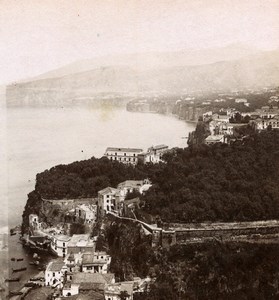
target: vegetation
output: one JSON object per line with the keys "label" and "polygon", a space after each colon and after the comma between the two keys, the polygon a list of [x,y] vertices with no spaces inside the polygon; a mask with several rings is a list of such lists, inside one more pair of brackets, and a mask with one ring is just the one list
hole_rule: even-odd
{"label": "vegetation", "polygon": [[116,162],[112,162],[104,157],[100,159],[92,158],[88,160],[65,165],[60,165],[38,174],[35,190],[28,195],[28,199],[23,216],[23,226],[26,230],[28,224],[28,214],[33,213],[41,214],[41,197],[53,199],[87,197],[95,197],[98,191],[108,186],[115,186],[124,180],[149,178],[153,184],[152,188],[141,198],[143,211],[154,216],[159,216],[164,222],[236,221],[274,219],[279,218],[279,131],[267,131],[255,134],[247,125],[246,131],[250,133],[250,137],[229,145],[224,144],[206,145],[194,145],[184,149],[177,149],[164,155],[165,163],[129,166]]}
{"label": "vegetation", "polygon": [[143,198],[145,205],[143,209],[152,215],[159,215],[165,222],[188,222],[215,221],[238,221],[272,219],[279,218],[279,132],[271,131],[252,135],[251,137],[234,143],[230,146],[225,144],[216,144],[211,146],[201,145],[184,149],[177,149],[175,155],[169,154],[165,156],[166,164],[160,165],[160,169],[152,180],[154,184]]}
{"label": "vegetation", "polygon": [[215,242],[209,242],[201,244],[175,245],[168,249],[159,248],[155,250],[150,247],[149,235],[145,235],[138,225],[121,221],[117,221],[106,225],[105,235],[107,243],[112,255],[111,272],[115,273],[117,280],[130,280],[135,276],[145,277],[150,276],[153,282],[148,292],[133,295],[135,300],[204,299],[277,299],[279,292],[278,280],[279,272],[279,244],[254,244],[234,242],[227,243]]}

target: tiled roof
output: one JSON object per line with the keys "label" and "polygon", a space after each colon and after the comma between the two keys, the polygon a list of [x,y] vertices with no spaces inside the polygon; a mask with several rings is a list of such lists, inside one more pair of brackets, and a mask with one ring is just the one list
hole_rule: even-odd
{"label": "tiled roof", "polygon": [[87,282],[92,283],[98,283],[107,284],[112,282],[114,278],[114,274],[112,273],[105,274],[95,273],[86,273],[80,272],[82,273],[75,273],[73,276],[72,282],[75,283],[83,283]]}
{"label": "tiled roof", "polygon": [[103,189],[99,191],[98,190],[98,194],[104,195],[110,193],[116,193],[117,191],[117,189],[110,187],[108,187]]}
{"label": "tiled roof", "polygon": [[47,271],[54,272],[58,272],[62,270],[62,268],[66,265],[62,262],[52,262],[48,265],[47,270]]}

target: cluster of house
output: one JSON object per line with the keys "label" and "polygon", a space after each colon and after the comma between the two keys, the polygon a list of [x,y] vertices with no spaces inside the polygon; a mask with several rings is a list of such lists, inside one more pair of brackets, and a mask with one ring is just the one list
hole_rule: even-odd
{"label": "cluster of house", "polygon": [[[65,224],[59,224],[54,227],[47,227],[43,222],[39,222],[39,217],[35,214],[29,214],[29,226],[31,234],[30,239],[46,238],[50,241],[49,248],[56,256],[61,257],[64,261],[53,261],[48,264],[45,273],[45,285],[59,289],[64,297],[75,295],[88,292],[102,294],[106,300],[118,300],[124,292],[126,295],[127,299],[132,299],[134,289],[138,291],[141,285],[139,277],[136,281],[120,282],[115,282],[114,274],[109,273],[109,269],[111,258],[106,252],[97,252],[95,248],[97,237],[90,238],[90,234],[75,234],[71,236],[65,228]],[[43,205],[57,205],[69,215],[75,218],[76,221],[84,223],[86,225],[93,225],[97,219],[102,217],[110,211],[119,216],[125,215],[128,211],[133,211],[134,208],[139,205],[139,198],[132,196],[145,193],[151,186],[150,180],[146,179],[144,180],[127,180],[118,184],[117,188],[108,187],[99,191],[97,198],[72,199],[63,199],[57,200],[43,199]],[[131,192],[131,197],[125,197]]]}
{"label": "cluster of house", "polygon": [[61,248],[65,249],[65,252],[59,252],[61,257],[63,253],[64,260],[51,261],[47,266],[45,272],[45,286],[55,288],[60,291],[60,297],[67,297],[80,294],[88,295],[90,299],[95,299],[92,295],[98,295],[107,300],[117,300],[121,299],[121,296],[124,292],[128,300],[133,300],[133,293],[135,290],[140,291],[140,287],[143,285],[144,281],[139,278],[136,278],[132,281],[116,282],[114,274],[109,272],[111,257],[105,252],[101,252],[95,251],[95,240],[90,238],[90,234],[76,234],[71,237],[61,236],[59,238]]}
{"label": "cluster of house", "polygon": [[161,161],[162,161],[162,155],[168,151],[168,146],[164,145],[158,145],[156,146],[152,146],[148,148],[146,152],[143,151],[143,149],[137,148],[124,148],[108,147],[105,152],[104,156],[111,160],[112,161],[118,161],[127,164],[135,165],[139,162],[146,163],[150,162],[153,163],[157,163]]}
{"label": "cluster of house", "polygon": [[[246,125],[245,123],[231,123],[230,119],[235,117],[238,112],[243,118],[249,118],[249,123],[253,125],[255,129],[259,130],[263,130],[269,127],[272,129],[279,129],[279,110],[277,106],[264,106],[260,109],[258,109],[254,112],[249,112],[241,113],[233,109],[228,109],[224,110],[225,114],[218,114],[211,111],[207,112],[203,114],[203,121],[208,121],[208,123],[210,134],[205,140],[205,144],[220,143],[218,142],[224,143],[228,142],[228,137],[232,137],[235,133],[235,129],[240,127]],[[247,100],[245,99],[238,99],[241,100]]]}

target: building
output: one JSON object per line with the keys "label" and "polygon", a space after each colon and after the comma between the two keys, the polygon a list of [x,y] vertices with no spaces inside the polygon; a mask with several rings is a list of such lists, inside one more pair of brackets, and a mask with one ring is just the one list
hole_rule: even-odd
{"label": "building", "polygon": [[268,128],[269,126],[272,129],[279,129],[279,115],[277,115],[271,118],[258,118],[254,120],[250,121],[250,123],[255,125],[257,130],[264,130]]}
{"label": "building", "polygon": [[121,294],[126,295],[126,300],[132,300],[133,298],[133,292],[134,282],[132,281],[128,281],[130,282],[120,282],[112,284],[109,284],[105,289],[105,299],[108,300],[120,300],[124,298],[121,298]]}
{"label": "building", "polygon": [[108,269],[111,262],[111,257],[105,252],[95,252],[93,253],[85,253],[82,255],[81,270],[82,272],[91,273],[100,273],[104,274],[108,273]]}
{"label": "building", "polygon": [[167,145],[162,144],[162,145],[153,146],[149,148],[148,149],[146,153],[145,152],[144,163],[152,162],[150,163],[158,163],[163,160],[162,159],[163,154],[167,152],[169,150]]}
{"label": "building", "polygon": [[212,135],[208,136],[205,140],[205,144],[210,145],[210,144],[221,143],[225,143],[225,136],[223,135]]}
{"label": "building", "polygon": [[70,296],[79,294],[82,291],[104,291],[108,284],[112,284],[115,283],[115,278],[113,273],[104,274],[98,273],[90,273],[80,272],[78,273],[74,273],[72,277],[72,280],[67,282],[64,287],[62,291],[62,295],[65,296]]}
{"label": "building", "polygon": [[72,238],[66,235],[55,235],[51,237],[51,242],[50,246],[53,253],[58,256],[61,257],[66,257],[68,244],[71,239]]}
{"label": "building", "polygon": [[117,161],[121,162],[125,164],[129,164],[136,165],[138,162],[138,153],[139,155],[142,151],[143,153],[143,149],[137,148],[122,148],[108,147],[104,155],[105,156],[112,161]]}
{"label": "building", "polygon": [[243,103],[244,104],[248,102],[247,99],[243,98],[236,98],[235,101],[235,103]]}
{"label": "building", "polygon": [[30,214],[29,217],[29,226],[34,230],[35,230],[39,229],[41,224],[39,223],[39,219],[38,215],[34,214]]}
{"label": "building", "polygon": [[143,179],[145,180],[127,180],[118,184],[117,187],[118,191],[123,191],[124,198],[129,192],[137,191],[141,194],[142,194],[146,191],[152,186],[151,182],[147,179]]}
{"label": "building", "polygon": [[62,288],[64,279],[65,272],[67,271],[67,268],[63,262],[50,262],[47,266],[45,273],[45,285],[48,286]]}
{"label": "building", "polygon": [[78,205],[75,209],[75,217],[81,220],[86,224],[92,224],[96,221],[97,217],[97,205],[91,205],[81,204],[83,205]]}
{"label": "building", "polygon": [[91,239],[89,234],[74,234],[68,243],[67,248],[67,253],[73,253],[73,254],[89,252],[94,252],[95,248],[95,242]]}
{"label": "building", "polygon": [[108,187],[98,192],[98,209],[100,214],[103,215],[108,212],[111,211],[115,210],[115,197],[118,190],[114,188],[110,187]]}

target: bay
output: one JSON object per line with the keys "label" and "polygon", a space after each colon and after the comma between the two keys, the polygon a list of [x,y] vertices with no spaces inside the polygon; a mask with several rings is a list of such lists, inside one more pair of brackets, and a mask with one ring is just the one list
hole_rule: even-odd
{"label": "bay", "polygon": [[[121,109],[107,106],[99,109],[86,107],[59,108],[51,107],[42,107],[6,108],[6,139],[7,177],[8,181],[7,194],[8,222],[11,227],[21,223],[21,217],[27,198],[27,194],[34,189],[36,174],[59,164],[66,164],[76,161],[87,159],[93,156],[101,157],[108,146],[141,148],[145,150],[152,145],[165,144],[171,147],[187,147],[187,141],[184,137],[188,136],[189,131],[194,130],[195,123],[188,123],[171,116],[147,113],[127,112],[125,108]],[[5,218],[1,218],[0,226],[4,226]]]}

